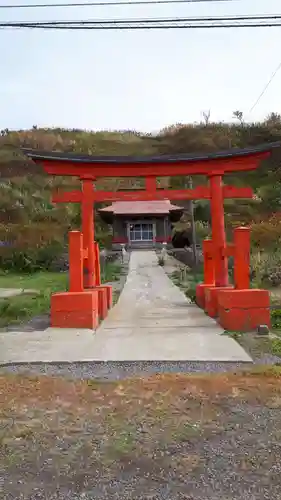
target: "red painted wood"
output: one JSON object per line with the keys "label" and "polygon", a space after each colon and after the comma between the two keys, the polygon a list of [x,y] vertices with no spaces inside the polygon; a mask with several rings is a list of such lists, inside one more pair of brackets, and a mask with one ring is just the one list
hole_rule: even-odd
{"label": "red painted wood", "polygon": [[82,191],[81,195],[82,199],[81,207],[82,217],[82,228],[84,248],[88,250],[87,259],[85,259],[85,267],[88,271],[87,278],[87,283],[84,284],[89,288],[95,286],[95,261],[94,238],[95,238],[94,231],[94,210],[92,200],[94,189],[93,182],[90,180],[82,180]]}
{"label": "red painted wood", "polygon": [[171,241],[171,237],[169,235],[167,238],[161,237],[156,237],[155,240],[158,244],[159,243],[170,242]]}
{"label": "red painted wood", "polygon": [[234,245],[235,251],[234,255],[235,259],[234,274],[234,281],[236,289],[250,289],[250,227],[239,227],[234,230]]}
{"label": "red painted wood", "polygon": [[100,255],[99,246],[97,242],[95,240],[94,245],[94,256],[95,274],[95,286],[101,286],[101,276],[100,259]]}
{"label": "red painted wood", "polygon": [[146,191],[153,193],[157,190],[157,184],[156,177],[154,177],[148,176],[150,177],[146,177],[145,181]]}
{"label": "red painted wood", "polygon": [[252,188],[248,187],[237,187],[229,185],[225,185],[224,187],[223,185],[223,196],[225,199],[238,198],[253,198],[254,193]]}
{"label": "red painted wood", "polygon": [[128,239],[126,238],[117,237],[113,237],[112,239],[112,243],[119,244],[126,244],[128,241]]}
{"label": "red painted wood", "polygon": [[70,231],[69,234],[69,292],[81,292],[84,290],[83,281],[83,234],[79,231]]}
{"label": "red painted wood", "polygon": [[222,177],[219,175],[210,175],[211,204],[212,234],[212,240],[214,252],[215,282],[216,287],[224,287],[228,286],[228,261],[225,250],[226,246],[226,242],[224,218],[223,195]]}
{"label": "red painted wood", "polygon": [[[143,191],[145,190],[108,192],[102,191],[93,191],[92,197],[92,202],[111,201],[148,201],[168,199],[174,201],[197,199],[210,199],[210,190],[208,186],[199,186],[191,190],[187,189],[179,190],[165,190],[159,189],[153,192]],[[72,191],[70,192],[58,192],[53,194],[52,199],[52,203],[70,203],[68,202],[78,203],[82,202],[82,191]],[[223,186],[223,198],[253,198],[253,190],[250,188],[239,188],[232,186]]]}
{"label": "red painted wood", "polygon": [[51,175],[76,176],[81,178],[94,179],[100,177],[146,177],[153,176],[157,177],[185,175],[204,175],[213,174],[222,175],[225,173],[255,170],[258,166],[260,161],[269,157],[271,152],[263,152],[261,153],[249,154],[248,156],[240,157],[219,158],[199,161],[195,160],[190,162],[180,161],[173,163],[139,163],[117,164],[112,161],[112,164],[96,163],[74,163],[64,160],[49,160],[33,159],[34,162],[40,164],[44,168],[45,172]]}

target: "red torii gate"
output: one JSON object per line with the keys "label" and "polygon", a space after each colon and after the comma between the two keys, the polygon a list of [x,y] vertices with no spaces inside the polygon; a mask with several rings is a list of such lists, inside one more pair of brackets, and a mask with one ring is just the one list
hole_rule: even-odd
{"label": "red torii gate", "polygon": [[[197,303],[213,317],[219,316],[219,320],[225,328],[235,330],[252,328],[262,323],[269,324],[269,295],[265,290],[249,290],[249,261],[250,241],[248,228],[239,228],[235,230],[234,243],[227,246],[225,234],[223,202],[225,198],[252,198],[253,194],[251,188],[239,188],[223,185],[223,175],[230,173],[247,171],[256,169],[260,161],[267,158],[273,148],[280,147],[280,142],[242,150],[232,150],[206,155],[184,155],[148,157],[112,157],[78,156],[70,154],[23,149],[24,153],[35,162],[41,164],[46,172],[51,175],[77,176],[81,180],[82,190],[53,194],[52,202],[72,202],[81,204],[82,220],[82,233],[75,231],[69,232],[70,276],[70,291],[62,294],[53,294],[51,302],[51,322],[53,326],[96,328],[99,319],[103,319],[112,303],[112,288],[101,284],[100,278],[99,249],[94,237],[94,203],[102,201],[143,201],[165,199],[173,200],[209,199],[211,204],[212,230],[212,240],[206,240],[203,245],[204,259],[204,283],[197,287]],[[146,182],[145,190],[108,192],[96,190],[93,183],[99,177],[144,177]],[[210,180],[207,186],[200,186],[193,189],[169,190],[157,188],[157,176],[204,175]],[[228,258],[231,254],[235,257],[235,288],[229,286],[228,273]],[[87,282],[82,276],[87,270]]]}

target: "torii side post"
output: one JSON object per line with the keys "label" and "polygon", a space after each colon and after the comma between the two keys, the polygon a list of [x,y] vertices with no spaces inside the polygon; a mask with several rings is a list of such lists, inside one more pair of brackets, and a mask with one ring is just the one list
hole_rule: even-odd
{"label": "torii side post", "polygon": [[[214,318],[218,318],[219,323],[226,329],[230,331],[250,331],[256,329],[261,323],[270,326],[270,303],[269,292],[265,290],[250,290],[250,229],[245,227],[235,228],[234,233],[234,241],[231,245],[226,243],[223,201],[223,184],[221,175],[209,175],[211,194],[211,201],[212,240],[205,240],[203,244],[204,266],[204,283],[197,286],[196,292],[198,305],[204,308],[208,315]],[[234,285],[229,285],[228,260],[229,255],[234,257]]]}
{"label": "torii side post", "polygon": [[66,328],[85,328],[96,329],[99,322],[99,294],[98,287],[89,291],[84,289],[84,282],[83,271],[85,254],[83,238],[82,232],[78,231],[69,231],[69,292],[57,293],[53,294],[51,298],[51,324],[53,327]]}
{"label": "torii side post", "polygon": [[[236,231],[234,235],[234,243],[229,245],[225,240],[223,199],[228,198],[244,198],[251,197],[249,188],[238,188],[222,185],[222,179],[225,174],[254,170],[258,167],[260,161],[269,157],[272,149],[281,146],[280,142],[242,150],[232,150],[206,155],[184,155],[149,157],[98,157],[50,152],[23,149],[24,153],[35,162],[42,165],[47,174],[75,176],[92,182],[91,192],[87,190],[87,203],[92,203],[92,209],[95,201],[146,200],[168,199],[172,200],[195,199],[199,198],[210,199],[212,218],[212,240],[203,243],[204,254],[208,256],[204,263],[204,283],[197,287],[197,300],[199,293],[204,302],[209,295],[215,297],[216,315],[222,326],[230,330],[255,329],[260,323],[270,325],[269,304],[269,293],[264,290],[249,290],[249,279],[242,279],[249,267],[249,231]],[[94,191],[93,181],[101,177],[146,177],[146,190],[133,192],[112,192]],[[192,175],[203,175],[209,178],[209,186],[199,186],[192,190],[167,190],[157,189],[155,178],[169,176],[189,176]],[[82,203],[83,192],[75,192],[54,195],[54,201],[75,202]],[[227,260],[229,255],[234,255],[235,265],[234,273],[236,282],[234,288],[228,285]],[[91,269],[86,248],[82,258],[87,257],[87,265]],[[94,288],[90,291],[82,290],[82,294],[96,293]],[[69,298],[66,296],[65,309],[69,308]],[[91,240],[88,232],[86,239]],[[90,218],[89,213],[85,218]]]}
{"label": "torii side post", "polygon": [[[228,255],[225,229],[224,210],[223,177],[220,173],[216,175],[209,175],[210,197],[211,219],[212,241],[207,243],[208,247],[204,246],[205,251],[204,256],[204,261],[207,260],[209,265],[213,268],[212,272],[208,274],[208,279],[205,278],[203,284],[198,285],[196,290],[197,302],[211,317],[216,317],[218,312],[217,295],[219,290],[234,289],[229,284],[228,261]],[[253,194],[252,190],[249,190],[248,197],[252,198]],[[213,259],[210,262],[210,251]]]}
{"label": "torii side post", "polygon": [[[94,226],[94,184],[92,179],[81,177],[82,190],[69,193],[63,193],[53,196],[52,201],[56,203],[61,202],[71,202],[75,201],[81,204],[82,235],[83,249],[83,291],[89,291],[93,290],[98,292],[98,316],[99,320],[104,319],[112,305],[112,287],[109,285],[101,285],[101,276],[99,250],[99,244],[95,241]],[[79,257],[72,253],[73,257],[70,260],[70,268],[80,265]],[[92,315],[88,315],[89,321],[89,327],[92,328]],[[52,316],[51,319],[56,326],[58,322],[56,317]],[[77,327],[82,326],[75,322]],[[60,295],[60,300],[64,299]],[[57,300],[56,298],[51,300]]]}

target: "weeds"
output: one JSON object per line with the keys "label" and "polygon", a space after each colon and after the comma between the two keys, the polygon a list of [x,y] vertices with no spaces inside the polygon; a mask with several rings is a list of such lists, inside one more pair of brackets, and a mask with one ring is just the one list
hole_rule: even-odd
{"label": "weeds", "polygon": [[281,309],[273,309],[271,312],[271,323],[273,328],[281,330]]}
{"label": "weeds", "polygon": [[165,260],[163,256],[159,256],[158,259],[158,265],[162,267],[165,265]]}
{"label": "weeds", "polygon": [[259,251],[251,254],[251,272],[252,280],[258,285],[265,285],[269,286],[274,287],[281,285],[281,252],[277,250],[273,252],[263,252]]}
{"label": "weeds", "polygon": [[[34,294],[24,294],[12,297],[0,299],[0,327],[4,327],[10,324],[16,324],[42,314],[48,313],[50,308],[50,298],[53,293],[67,290],[68,286],[68,273],[59,273],[39,272],[28,275],[19,275],[14,273],[10,273],[0,276],[0,288],[17,288],[35,290]],[[102,282],[116,281],[119,277],[121,268],[119,264],[113,263],[108,263],[105,267],[102,273]],[[117,295],[113,298],[117,300]]]}
{"label": "weeds", "polygon": [[272,338],[271,345],[271,350],[272,354],[277,355],[275,356],[281,357],[281,339],[277,338],[273,339]]}
{"label": "weeds", "polygon": [[200,269],[195,272],[191,271],[191,269],[186,266],[176,271],[172,274],[171,278],[174,284],[180,288],[184,292],[186,296],[192,303],[196,303],[196,290],[197,284],[203,281],[203,273]]}

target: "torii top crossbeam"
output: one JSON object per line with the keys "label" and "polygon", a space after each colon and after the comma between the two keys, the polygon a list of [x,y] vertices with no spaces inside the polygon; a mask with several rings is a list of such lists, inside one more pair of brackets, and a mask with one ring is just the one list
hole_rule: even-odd
{"label": "torii top crossbeam", "polygon": [[51,175],[70,176],[76,176],[80,178],[95,179],[101,177],[143,177],[154,176],[158,177],[188,175],[223,175],[227,173],[253,170],[257,168],[260,161],[268,158],[272,150],[281,146],[280,141],[244,149],[234,149],[208,154],[188,154],[166,155],[136,157],[126,156],[99,156],[77,155],[72,153],[48,152],[23,148],[22,152],[33,161],[42,165],[46,173]]}

